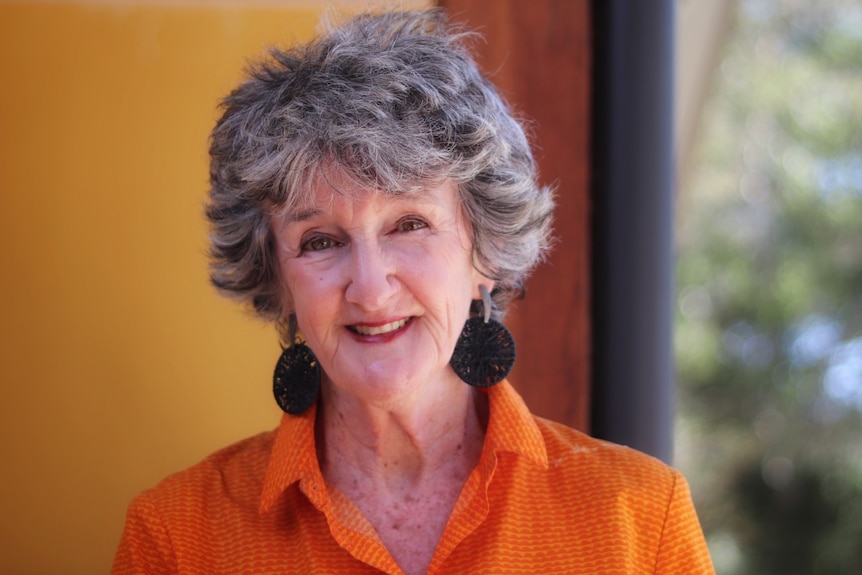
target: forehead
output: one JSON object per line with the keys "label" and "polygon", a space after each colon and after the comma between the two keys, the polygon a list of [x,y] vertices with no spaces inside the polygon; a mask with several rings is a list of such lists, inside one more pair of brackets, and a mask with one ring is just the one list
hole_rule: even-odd
{"label": "forehead", "polygon": [[320,178],[310,188],[299,203],[285,214],[286,221],[302,221],[323,213],[329,213],[343,209],[353,209],[357,204],[370,205],[376,208],[410,206],[427,206],[427,207],[457,210],[459,204],[456,184],[451,180],[417,185],[406,191],[391,192],[360,186],[344,178],[335,179]]}

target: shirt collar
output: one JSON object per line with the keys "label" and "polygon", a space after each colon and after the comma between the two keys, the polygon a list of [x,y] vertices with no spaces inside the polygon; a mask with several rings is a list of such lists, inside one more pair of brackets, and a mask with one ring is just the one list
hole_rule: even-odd
{"label": "shirt collar", "polygon": [[322,477],[317,459],[315,441],[315,421],[317,404],[315,404],[301,415],[284,414],[276,434],[265,476],[260,506],[260,513],[268,511],[276,502],[289,486],[304,478],[318,479],[322,482]]}
{"label": "shirt collar", "polygon": [[[317,404],[302,415],[283,415],[273,446],[266,472],[260,506],[260,513],[268,511],[290,485],[306,478],[315,481],[323,481],[317,459],[314,433]],[[508,381],[504,381],[486,390],[489,400],[489,419],[486,433],[484,451],[492,453],[507,452],[518,454],[544,468],[548,468],[548,457],[543,436],[523,400]]]}
{"label": "shirt collar", "polygon": [[485,439],[485,450],[493,452],[510,452],[522,456],[544,468],[548,468],[548,457],[543,435],[523,400],[507,380],[505,380],[486,390],[489,398],[490,412],[488,426]]}

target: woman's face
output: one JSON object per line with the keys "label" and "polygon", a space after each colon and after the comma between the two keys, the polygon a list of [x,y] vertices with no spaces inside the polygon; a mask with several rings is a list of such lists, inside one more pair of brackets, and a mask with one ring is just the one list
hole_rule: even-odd
{"label": "woman's face", "polygon": [[274,217],[272,223],[275,234],[286,309],[295,312],[300,330],[333,385],[368,402],[388,402],[418,390],[458,379],[448,365],[455,345],[469,313],[470,300],[479,298],[478,284],[482,282],[490,289],[494,284],[473,268],[470,230],[460,210],[456,185],[449,181],[428,187],[418,194],[393,196],[377,191],[338,186],[338,193],[327,182],[316,185],[307,204],[286,218]]}

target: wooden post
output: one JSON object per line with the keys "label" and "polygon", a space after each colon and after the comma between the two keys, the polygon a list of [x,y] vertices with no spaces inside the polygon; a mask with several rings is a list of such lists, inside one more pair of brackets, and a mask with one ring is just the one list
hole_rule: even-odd
{"label": "wooden post", "polygon": [[549,261],[542,265],[528,281],[525,299],[515,302],[506,320],[516,339],[518,358],[510,378],[534,413],[589,432],[590,394],[590,299],[589,145],[590,65],[590,3],[586,0],[439,0],[453,21],[462,21],[485,36],[486,43],[477,43],[479,64],[499,88],[518,114],[528,120],[543,183],[556,186],[555,245]]}

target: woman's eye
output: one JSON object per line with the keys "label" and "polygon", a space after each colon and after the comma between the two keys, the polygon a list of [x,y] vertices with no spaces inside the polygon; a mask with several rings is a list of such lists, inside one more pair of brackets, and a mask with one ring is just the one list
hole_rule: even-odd
{"label": "woman's eye", "polygon": [[398,225],[398,230],[404,232],[416,231],[420,229],[427,228],[427,223],[421,219],[413,218],[407,218],[400,221]]}
{"label": "woman's eye", "polygon": [[333,238],[325,236],[315,236],[302,243],[302,251],[320,251],[329,249],[335,246],[336,242]]}

